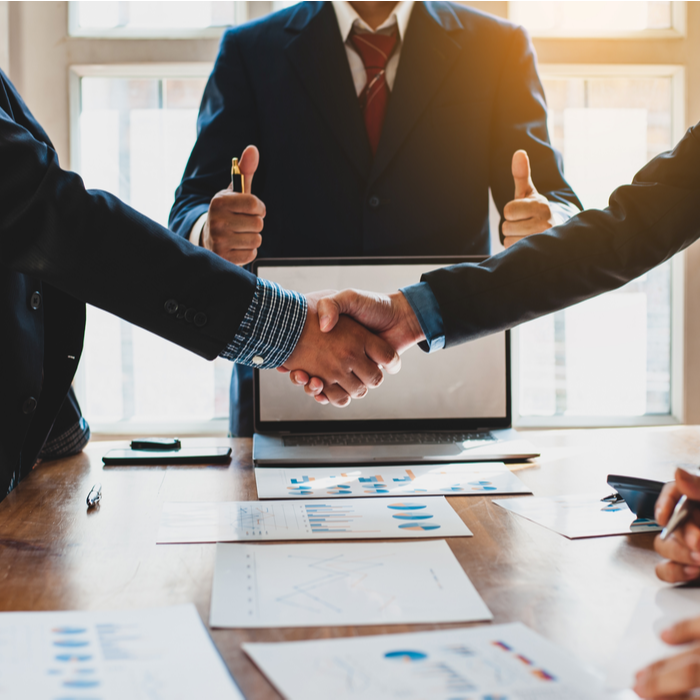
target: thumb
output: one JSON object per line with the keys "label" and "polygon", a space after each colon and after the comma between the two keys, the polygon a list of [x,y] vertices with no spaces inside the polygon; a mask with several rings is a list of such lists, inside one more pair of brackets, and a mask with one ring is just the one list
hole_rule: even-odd
{"label": "thumb", "polygon": [[684,469],[678,468],[675,474],[677,488],[680,493],[685,495],[691,500],[696,501],[700,501],[700,475],[690,473]]}
{"label": "thumb", "polygon": [[514,199],[516,200],[525,198],[538,193],[532,181],[530,163],[526,150],[518,150],[513,154],[512,163],[512,172],[515,188]]}
{"label": "thumb", "polygon": [[252,185],[253,177],[258,167],[260,158],[258,149],[255,145],[250,145],[245,148],[240,158],[239,167],[245,179],[245,192],[248,194],[252,193]]}

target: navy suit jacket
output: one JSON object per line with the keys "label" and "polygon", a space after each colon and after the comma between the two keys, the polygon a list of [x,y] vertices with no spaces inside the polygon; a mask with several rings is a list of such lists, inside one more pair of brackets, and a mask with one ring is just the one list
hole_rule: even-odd
{"label": "navy suit jacket", "polygon": [[562,225],[523,240],[508,250],[478,265],[468,264],[453,266],[423,275],[438,301],[443,318],[447,347],[493,333],[558,310],[621,286],[665,261],[700,238],[700,216],[697,211],[700,198],[700,125],[695,125],[672,151],[659,155],[638,172],[632,183],[615,189],[605,210],[585,210]]}
{"label": "navy suit jacket", "polygon": [[[548,141],[544,93],[536,71],[534,52],[523,28],[451,2],[416,3],[409,21],[377,153],[373,157],[332,3],[306,2],[226,32],[200,108],[197,139],[170,215],[170,227],[185,238],[216,192],[228,187],[231,162],[250,143],[260,147],[261,161],[252,189],[268,206],[259,257],[300,257],[406,255],[484,255],[489,253],[488,192],[490,187],[500,212],[515,193],[510,164],[515,149],[527,149],[536,187],[551,200],[581,205],[563,178],[560,157]],[[251,434],[250,408],[246,404],[232,427],[235,434]],[[235,368],[242,382],[250,370]],[[239,409],[234,386],[231,411]]]}
{"label": "navy suit jacket", "polygon": [[[86,191],[79,176],[61,169],[51,142],[2,71],[0,73],[0,338],[0,500],[31,470],[66,398],[81,354],[85,324],[85,302],[91,303],[210,359],[216,357],[234,336],[255,294],[256,277],[206,251],[197,249],[103,191]],[[186,308],[202,312],[196,325]]]}

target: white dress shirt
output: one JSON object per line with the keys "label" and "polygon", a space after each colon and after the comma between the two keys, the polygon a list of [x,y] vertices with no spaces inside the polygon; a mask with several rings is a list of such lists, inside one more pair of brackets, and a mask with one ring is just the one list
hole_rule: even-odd
{"label": "white dress shirt", "polygon": [[332,2],[344,44],[357,95],[359,96],[367,82],[366,71],[363,61],[350,39],[350,35],[353,28],[360,32],[388,34],[396,27],[398,31],[397,44],[386,66],[385,77],[389,90],[393,89],[397,70],[400,58],[401,47],[413,8],[414,1],[399,1],[391,14],[376,30],[372,30],[358,14],[349,2],[335,1]]}

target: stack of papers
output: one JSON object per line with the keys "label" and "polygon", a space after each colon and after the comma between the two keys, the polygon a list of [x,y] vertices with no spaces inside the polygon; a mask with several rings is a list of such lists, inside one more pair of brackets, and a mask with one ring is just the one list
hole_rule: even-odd
{"label": "stack of papers", "polygon": [[318,500],[296,501],[193,503],[164,503],[157,544],[173,543],[345,539],[407,538],[472,536],[471,532],[443,496],[405,499],[342,499],[325,502]]}
{"label": "stack of papers", "polygon": [[255,468],[255,473],[259,499],[356,497],[414,495],[471,495],[528,494],[532,492],[502,463],[456,463],[437,465],[378,466],[354,467]]}
{"label": "stack of papers", "polygon": [[398,543],[334,543],[274,545],[217,544],[210,622],[211,627],[263,628],[482,621],[493,619],[490,612],[445,541]]}

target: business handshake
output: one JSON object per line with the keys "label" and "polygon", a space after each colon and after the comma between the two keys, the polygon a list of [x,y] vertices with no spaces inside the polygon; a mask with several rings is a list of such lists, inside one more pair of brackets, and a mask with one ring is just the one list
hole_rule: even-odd
{"label": "business handshake", "polygon": [[340,407],[347,406],[352,400],[364,397],[370,390],[380,386],[384,377],[383,370],[393,375],[401,369],[400,354],[425,338],[415,313],[404,295],[400,292],[387,295],[355,290],[345,290],[341,292],[318,292],[307,295],[308,311],[303,331],[295,348],[285,363],[278,371],[289,372],[293,383],[303,387],[306,393],[320,403]]}

